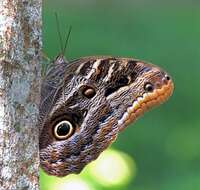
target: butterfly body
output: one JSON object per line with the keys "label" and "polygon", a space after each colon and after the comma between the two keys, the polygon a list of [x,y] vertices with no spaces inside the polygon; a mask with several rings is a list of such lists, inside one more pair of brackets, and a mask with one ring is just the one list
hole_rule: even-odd
{"label": "butterfly body", "polygon": [[64,176],[73,173],[79,173],[84,167],[87,164],[98,157],[102,151],[106,149],[116,138],[118,133],[150,108],[163,102],[172,94],[173,88],[173,83],[168,74],[158,67],[132,58],[122,58],[105,56],[85,57],[69,62],[65,61],[64,56],[59,56],[52,64],[44,78],[41,90],[40,116],[39,120],[40,130],[40,158],[42,167],[49,175]]}

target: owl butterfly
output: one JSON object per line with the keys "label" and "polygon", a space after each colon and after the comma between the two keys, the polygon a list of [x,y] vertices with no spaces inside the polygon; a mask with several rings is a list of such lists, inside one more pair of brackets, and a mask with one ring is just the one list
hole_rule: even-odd
{"label": "owl butterfly", "polygon": [[61,53],[52,63],[46,74],[41,87],[40,118],[39,117],[40,135],[40,158],[41,166],[48,174],[58,176],[65,176],[72,173],[80,173],[84,166],[99,156],[116,138],[119,132],[133,122],[147,110],[166,101],[173,91],[173,82],[167,73],[158,67],[148,63],[131,58],[124,58],[104,56],[85,57],[68,62]]}

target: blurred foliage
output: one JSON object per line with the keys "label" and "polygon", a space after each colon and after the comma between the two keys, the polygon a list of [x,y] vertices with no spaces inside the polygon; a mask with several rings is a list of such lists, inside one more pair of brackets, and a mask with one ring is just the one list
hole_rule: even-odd
{"label": "blurred foliage", "polygon": [[[69,60],[83,56],[92,55],[111,55],[127,57],[134,57],[152,62],[157,65],[161,66],[171,74],[175,84],[175,92],[168,102],[161,106],[147,113],[133,125],[129,126],[125,131],[120,134],[117,141],[111,146],[126,153],[135,161],[137,169],[136,178],[133,173],[131,179],[127,185],[119,188],[121,189],[148,190],[153,190],[157,189],[162,190],[183,190],[200,189],[200,143],[199,139],[200,129],[200,122],[199,111],[200,103],[199,99],[200,95],[199,81],[200,59],[200,1],[190,0],[171,0],[167,1],[149,0],[126,0],[122,1],[118,0],[65,0],[54,1],[44,1],[43,12],[43,32],[44,52],[52,59],[60,52],[59,43],[54,14],[55,10],[59,14],[61,27],[64,36],[69,25],[72,25],[72,33],[67,50],[66,56]],[[90,172],[86,170],[84,176],[76,176],[88,184],[93,186],[88,189],[101,190],[108,188],[101,186],[93,184],[95,180],[91,178]],[[41,184],[47,184],[53,181],[56,183],[57,179],[51,177],[52,181],[41,173]],[[49,190],[42,185],[42,190]],[[116,186],[112,187],[108,189],[117,189]],[[72,177],[68,175],[66,179]],[[61,190],[66,188],[56,188]]]}

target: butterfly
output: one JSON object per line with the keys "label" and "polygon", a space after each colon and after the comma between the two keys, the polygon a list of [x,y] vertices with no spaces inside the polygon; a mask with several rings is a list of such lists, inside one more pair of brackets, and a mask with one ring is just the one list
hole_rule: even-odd
{"label": "butterfly", "polygon": [[166,101],[172,94],[174,87],[171,77],[162,69],[152,64],[132,58],[125,58],[110,56],[96,56],[84,57],[70,61],[66,61],[62,52],[51,64],[45,75],[41,88],[41,95],[39,119],[40,135],[39,143],[40,151],[40,159],[41,167],[50,175],[61,176],[65,176],[72,173],[80,173],[85,166],[93,160],[97,159],[100,154],[114,141],[119,133],[138,118],[146,111]]}

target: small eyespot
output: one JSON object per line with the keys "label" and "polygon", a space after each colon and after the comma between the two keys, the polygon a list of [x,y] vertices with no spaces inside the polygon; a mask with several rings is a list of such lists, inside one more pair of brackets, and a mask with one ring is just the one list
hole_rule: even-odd
{"label": "small eyespot", "polygon": [[166,75],[165,74],[165,78],[169,81],[170,80],[170,76]]}
{"label": "small eyespot", "polygon": [[85,97],[89,98],[89,99],[94,97],[96,94],[96,93],[95,89],[89,86],[87,86],[83,88],[82,93]]}
{"label": "small eyespot", "polygon": [[64,120],[60,122],[54,127],[54,135],[57,139],[62,140],[64,140],[68,138],[73,135],[73,134],[75,130],[75,126],[72,125],[69,121],[65,120]]}
{"label": "small eyespot", "polygon": [[150,83],[146,83],[144,86],[144,90],[147,92],[152,92],[154,90],[154,86]]}

